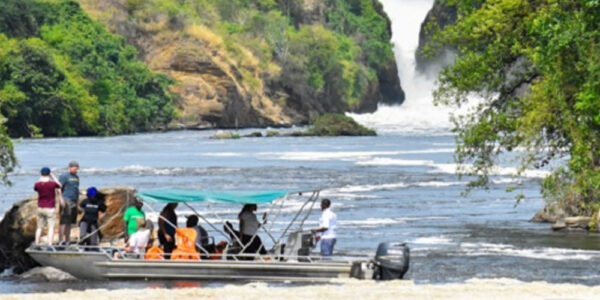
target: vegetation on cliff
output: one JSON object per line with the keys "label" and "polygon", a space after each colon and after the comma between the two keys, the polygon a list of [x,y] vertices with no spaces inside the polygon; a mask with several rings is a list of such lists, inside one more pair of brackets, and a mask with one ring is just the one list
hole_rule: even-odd
{"label": "vegetation on cliff", "polygon": [[[203,126],[218,126],[222,127],[284,125],[306,123],[317,115],[330,112],[341,113],[348,111],[374,111],[380,101],[400,103],[403,99],[393,55],[389,22],[378,0],[330,0],[324,1],[290,0],[231,1],[219,0],[181,0],[113,1],[108,3],[91,0],[82,0],[83,6],[90,14],[116,32],[124,36],[142,52],[143,59],[156,71],[168,74],[176,80],[175,90],[182,96],[183,120],[195,120]],[[194,87],[205,86],[201,91],[194,91]]]}
{"label": "vegetation on cliff", "polygon": [[163,76],[151,73],[147,67],[137,59],[137,50],[125,44],[123,39],[109,33],[103,25],[90,19],[75,1],[5,0],[0,5],[0,110],[5,118],[8,132],[10,136],[60,136],[116,134],[148,130],[164,125],[171,120],[173,113],[172,99],[167,90],[170,80]]}
{"label": "vegetation on cliff", "polygon": [[470,186],[482,186],[488,183],[488,174],[505,151],[518,151],[521,169],[552,167],[552,174],[543,181],[543,195],[550,202],[559,202],[573,214],[592,215],[600,205],[600,34],[600,2],[594,0],[536,1],[512,0],[474,1],[448,0],[447,4],[457,7],[458,18],[455,24],[447,26],[434,36],[433,45],[457,49],[456,63],[441,72],[435,98],[440,103],[460,105],[467,103],[470,95],[477,94],[482,100],[473,113],[456,119],[457,142],[456,158],[459,163],[471,163],[473,167],[463,171],[480,177]]}

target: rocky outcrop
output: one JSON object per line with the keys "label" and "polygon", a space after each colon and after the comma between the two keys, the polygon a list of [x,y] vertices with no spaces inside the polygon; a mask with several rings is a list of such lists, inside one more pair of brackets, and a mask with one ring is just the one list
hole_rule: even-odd
{"label": "rocky outcrop", "polygon": [[[183,15],[171,15],[159,12],[142,16],[136,15],[135,1],[115,0],[100,1],[92,0],[81,0],[82,7],[94,18],[104,23],[113,32],[122,36],[139,51],[140,57],[152,70],[166,75],[175,81],[172,90],[178,97],[179,116],[176,124],[172,124],[171,128],[225,128],[279,126],[289,126],[295,124],[307,124],[316,116],[324,113],[365,112],[375,112],[378,103],[401,104],[405,95],[401,88],[395,61],[376,70],[377,79],[371,80],[364,90],[364,94],[357,105],[324,105],[320,102],[341,102],[337,99],[320,99],[314,95],[290,88],[303,78],[281,76],[281,66],[275,63],[263,64],[257,56],[262,50],[236,44],[224,40],[210,28],[192,21]],[[326,24],[327,18],[325,11],[326,1],[304,0],[289,4],[297,26],[304,24]],[[391,37],[391,26],[381,4],[376,1],[377,12],[386,17]],[[327,98],[336,98],[337,93],[331,93]]]}
{"label": "rocky outcrop", "polygon": [[557,231],[565,230],[570,231],[589,231],[600,232],[598,225],[600,221],[600,216],[597,211],[592,217],[588,216],[584,216],[574,215],[568,212],[572,210],[566,209],[555,203],[545,207],[537,213],[531,220],[532,222],[551,223],[552,230]]}
{"label": "rocky outcrop", "polygon": [[425,45],[432,40],[433,35],[439,30],[456,22],[457,18],[457,10],[455,7],[447,5],[447,0],[435,0],[434,4],[426,16],[425,20],[422,22],[419,35],[419,44],[416,53],[415,52],[417,70],[427,73],[427,72],[434,71],[441,65],[445,65],[452,62],[452,53],[453,49],[445,48],[440,49],[435,52],[430,54],[432,56],[424,55]]}
{"label": "rocky outcrop", "polygon": [[[18,202],[13,205],[13,206],[5,215],[0,224],[0,271],[13,267],[15,273],[21,273],[38,265],[24,251],[29,247],[34,240],[37,226],[37,195]],[[107,207],[107,214],[99,225],[102,227],[101,231],[104,239],[112,239],[121,236],[124,228],[122,218],[123,213],[128,201],[134,200],[134,189],[123,187],[118,188],[105,188],[99,190],[100,194],[104,196],[104,201]],[[72,230],[72,240],[77,240],[78,234],[78,230]]]}

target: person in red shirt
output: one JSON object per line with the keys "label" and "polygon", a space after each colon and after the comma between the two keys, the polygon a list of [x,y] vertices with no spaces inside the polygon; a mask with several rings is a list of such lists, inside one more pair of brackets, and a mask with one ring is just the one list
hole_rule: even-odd
{"label": "person in red shirt", "polygon": [[48,244],[51,245],[54,239],[54,229],[56,222],[56,199],[57,193],[62,205],[64,205],[64,200],[61,194],[61,185],[48,167],[41,168],[41,176],[34,186],[34,189],[38,194],[37,223],[37,228],[35,238],[35,244],[40,245],[42,233],[45,227],[48,226]]}

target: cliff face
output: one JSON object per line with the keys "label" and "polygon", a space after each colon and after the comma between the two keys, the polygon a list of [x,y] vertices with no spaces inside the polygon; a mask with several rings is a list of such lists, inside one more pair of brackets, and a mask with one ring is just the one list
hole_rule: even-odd
{"label": "cliff face", "polygon": [[[167,75],[176,81],[171,89],[177,96],[178,126],[191,127],[282,126],[307,123],[317,115],[324,113],[369,112],[376,110],[378,102],[401,103],[404,99],[393,54],[385,63],[375,63],[367,60],[361,42],[366,39],[361,35],[343,31],[354,26],[359,29],[362,23],[340,27],[337,31],[331,23],[333,5],[345,5],[345,1],[278,1],[265,8],[262,4],[211,1],[218,4],[199,7],[189,3],[179,4],[175,1],[81,0],[82,6],[90,16],[106,25],[112,32],[122,36],[139,51],[140,57],[153,71]],[[379,40],[383,48],[388,47],[391,35],[390,22],[378,1],[372,1],[376,15],[370,20],[385,20],[382,25],[387,28],[387,40]]]}
{"label": "cliff face", "polygon": [[422,72],[427,72],[435,68],[436,66],[448,64],[452,61],[452,49],[447,48],[441,49],[432,53],[425,54],[426,50],[426,44],[430,42],[435,32],[443,28],[456,22],[457,18],[457,11],[455,7],[447,5],[445,0],[435,0],[434,4],[421,25],[419,36],[419,43],[418,48],[415,54],[416,57],[417,69]]}

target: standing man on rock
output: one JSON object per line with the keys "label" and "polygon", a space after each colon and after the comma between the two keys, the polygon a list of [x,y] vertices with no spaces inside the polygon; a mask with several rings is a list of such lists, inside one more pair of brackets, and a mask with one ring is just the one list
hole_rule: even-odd
{"label": "standing man on rock", "polygon": [[62,186],[62,192],[65,204],[66,205],[61,206],[59,238],[60,243],[68,244],[70,241],[70,233],[72,225],[76,223],[77,213],[77,208],[79,197],[79,178],[77,174],[79,169],[79,165],[77,161],[71,161],[68,166],[68,172],[63,174],[59,178],[60,183]]}

